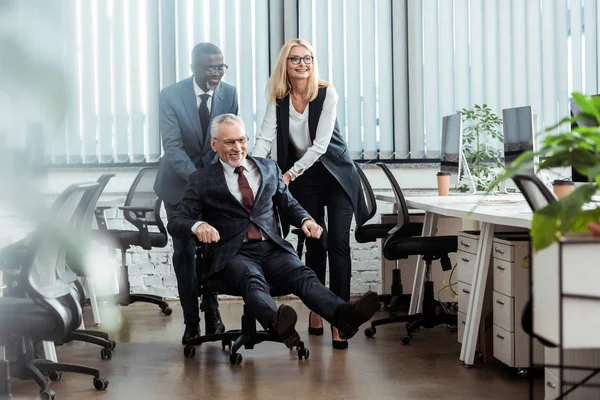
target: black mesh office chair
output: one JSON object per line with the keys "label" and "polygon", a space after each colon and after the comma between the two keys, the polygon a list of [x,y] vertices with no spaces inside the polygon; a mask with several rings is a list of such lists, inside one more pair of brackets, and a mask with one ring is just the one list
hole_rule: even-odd
{"label": "black mesh office chair", "polygon": [[[375,242],[376,240],[385,238],[388,234],[396,225],[396,223],[379,223],[367,224],[367,222],[377,214],[377,206],[374,192],[367,178],[361,168],[355,162],[369,213],[364,225],[358,225],[355,230],[355,240],[359,243]],[[396,261],[395,266],[392,272],[391,294],[380,294],[379,297],[380,302],[393,309],[410,304],[411,294],[403,294],[403,290],[400,270]],[[421,234],[423,225],[422,223],[409,223],[406,232],[411,236],[416,236]]]}
{"label": "black mesh office chair", "polygon": [[[517,174],[512,178],[518,188],[525,198],[531,209],[535,212],[543,208],[556,200],[554,195],[536,175]],[[521,322],[523,330],[529,335],[539,340],[545,347],[557,347],[554,343],[548,341],[543,338],[536,335],[533,330],[533,308],[531,299],[526,303],[521,316]]]}
{"label": "black mesh office chair", "polygon": [[[244,357],[237,351],[243,346],[247,349],[253,349],[255,345],[264,342],[273,342],[282,343],[282,341],[265,330],[257,331],[256,326],[256,320],[249,308],[244,304],[241,320],[241,329],[225,331],[224,333],[203,335],[198,339],[188,342],[184,348],[184,357],[189,358],[195,357],[195,346],[203,344],[201,343],[220,341],[223,349],[229,348],[230,352],[230,363],[233,365],[239,365],[242,361]],[[198,295],[214,295],[223,294],[233,296],[241,297],[241,293],[226,282],[216,277],[207,278],[209,268],[208,263],[204,256],[204,246],[197,241],[196,252],[196,261],[198,281]],[[310,353],[309,349],[305,346],[302,340],[296,347],[298,359],[300,360],[309,358]],[[290,293],[282,293],[272,289],[270,294],[274,297],[286,295]]]}
{"label": "black mesh office chair", "polygon": [[434,297],[434,285],[431,279],[431,262],[439,259],[443,270],[451,270],[452,266],[448,254],[457,251],[457,236],[443,236],[425,237],[413,235],[410,226],[408,209],[401,188],[387,165],[379,163],[391,184],[396,198],[398,210],[398,219],[396,227],[389,233],[384,242],[383,249],[384,257],[389,260],[405,259],[412,255],[421,255],[426,264],[426,279],[424,283],[424,291],[422,307],[422,313],[404,316],[396,316],[371,322],[371,327],[365,328],[365,335],[372,338],[376,332],[376,326],[397,322],[407,322],[406,326],[407,332],[402,338],[403,344],[410,344],[412,340],[412,332],[421,327],[430,328],[442,324],[457,325],[457,315],[441,314],[436,313],[438,303]]}
{"label": "black mesh office chair", "polygon": [[79,232],[70,228],[71,239],[56,233],[69,226],[74,214],[82,202],[91,199],[85,196],[97,188],[98,183],[70,185],[58,198],[53,209],[53,220],[43,224],[6,258],[2,259],[2,269],[11,281],[7,297],[0,297],[0,346],[14,345],[17,350],[16,361],[11,364],[6,360],[0,360],[0,398],[11,397],[9,375],[21,379],[33,379],[41,387],[40,399],[54,399],[55,395],[54,391],[48,388],[44,375],[48,376],[51,381],[59,381],[62,377],[62,372],[73,372],[92,375],[94,387],[99,390],[104,390],[109,382],[101,377],[98,369],[73,364],[55,363],[50,360],[34,358],[33,343],[37,341],[62,341],[68,334],[79,326],[82,320],[82,312],[76,294],[67,283],[59,278],[58,269],[66,263],[66,250],[79,249],[79,243],[74,243],[73,238],[79,238]]}
{"label": "black mesh office chair", "polygon": [[[124,218],[138,230],[118,230],[106,229],[106,223],[100,213],[96,214],[100,230],[105,230],[114,240],[121,252],[122,260],[119,279],[119,292],[117,296],[117,303],[124,306],[137,302],[145,302],[158,305],[165,316],[171,315],[172,309],[162,297],[156,295],[131,293],[126,256],[127,249],[133,246],[139,246],[146,250],[150,250],[155,247],[161,248],[166,246],[168,242],[167,232],[160,216],[162,202],[153,189],[158,167],[148,167],[140,170],[133,183],[127,195],[124,206],[119,207],[123,212]],[[150,227],[156,228],[159,232],[149,231]]]}

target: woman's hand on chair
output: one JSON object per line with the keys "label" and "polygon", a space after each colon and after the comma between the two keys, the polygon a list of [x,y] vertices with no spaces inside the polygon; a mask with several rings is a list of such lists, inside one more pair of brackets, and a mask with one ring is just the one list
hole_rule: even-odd
{"label": "woman's hand on chair", "polygon": [[207,243],[215,243],[220,240],[220,236],[218,231],[208,223],[204,222],[197,227],[195,232],[197,237],[200,242]]}
{"label": "woman's hand on chair", "polygon": [[291,176],[289,172],[287,172],[283,174],[283,179],[286,186],[289,186],[289,184],[291,181]]}

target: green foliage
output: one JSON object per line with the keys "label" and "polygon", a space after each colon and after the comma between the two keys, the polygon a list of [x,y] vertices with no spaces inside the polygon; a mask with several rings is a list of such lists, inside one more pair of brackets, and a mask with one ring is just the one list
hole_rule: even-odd
{"label": "green foliage", "polygon": [[600,187],[600,129],[596,127],[577,126],[571,129],[572,122],[584,119],[594,121],[600,126],[600,99],[584,95],[580,93],[573,93],[573,97],[586,115],[579,115],[574,118],[568,117],[563,119],[557,124],[546,129],[549,133],[559,129],[560,133],[556,135],[549,135],[543,140],[537,153],[527,152],[520,155],[498,178],[493,185],[533,167],[536,156],[540,159],[538,170],[543,170],[559,167],[568,167],[572,166],[579,172],[587,176],[591,183],[580,186],[569,195],[557,201],[534,213],[531,231],[534,250],[540,250],[546,248],[567,233],[585,231],[587,223],[593,221],[600,221],[600,209],[591,209],[585,206]]}
{"label": "green foliage", "polygon": [[[495,182],[498,175],[499,168],[503,168],[503,161],[497,147],[498,143],[503,143],[503,135],[499,132],[503,121],[485,104],[481,105],[475,105],[472,110],[463,109],[459,111],[462,115],[463,127],[463,151],[478,191],[485,191],[493,189],[491,185]],[[466,190],[466,185],[462,185],[461,189]]]}

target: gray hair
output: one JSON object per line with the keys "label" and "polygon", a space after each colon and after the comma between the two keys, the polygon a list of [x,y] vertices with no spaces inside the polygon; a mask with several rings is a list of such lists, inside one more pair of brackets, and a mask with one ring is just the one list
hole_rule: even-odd
{"label": "gray hair", "polygon": [[211,138],[218,138],[218,129],[219,125],[224,124],[232,125],[234,124],[238,124],[245,135],[246,132],[244,123],[241,118],[240,118],[234,114],[229,113],[225,114],[222,114],[214,118],[211,123]]}

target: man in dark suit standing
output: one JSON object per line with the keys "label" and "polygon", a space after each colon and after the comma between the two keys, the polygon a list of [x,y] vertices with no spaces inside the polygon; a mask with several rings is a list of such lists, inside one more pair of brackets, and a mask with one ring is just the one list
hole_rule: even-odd
{"label": "man in dark suit standing", "polygon": [[242,293],[244,300],[264,328],[272,331],[290,348],[296,346],[301,339],[295,329],[297,316],[293,308],[282,304],[278,309],[270,294],[270,284],[296,295],[310,308],[339,329],[340,336],[347,338],[354,336],[360,325],[370,319],[378,307],[378,295],[370,291],[355,302],[345,302],[326,288],[311,269],[305,266],[298,257],[294,248],[282,237],[276,216],[277,212],[292,225],[301,227],[305,235],[310,238],[319,238],[322,232],[321,228],[290,194],[283,180],[281,171],[275,161],[262,158],[247,157],[248,138],[245,133],[243,122],[233,114],[226,114],[215,118],[212,123],[211,147],[219,154],[219,162],[207,166],[192,173],[187,191],[168,224],[170,235],[186,238],[194,234],[202,243],[208,243],[207,258],[210,263],[210,275],[218,274]]}
{"label": "man in dark suit standing", "polygon": [[[200,43],[194,47],[191,54],[192,62],[190,66],[194,76],[185,79],[163,89],[160,95],[160,107],[159,124],[164,152],[154,188],[159,197],[164,200],[168,221],[172,218],[174,211],[182,199],[191,173],[213,162],[215,155],[210,146],[210,121],[216,116],[227,113],[238,114],[238,100],[236,88],[221,81],[227,66],[223,61],[223,55],[220,49],[212,43]],[[183,343],[200,335],[198,298],[194,242],[188,238],[173,238],[173,264],[178,284],[179,295],[184,315],[185,331],[182,339]],[[205,296],[199,308],[205,312],[205,328],[207,333],[219,333],[225,331],[219,312],[216,296]]]}

